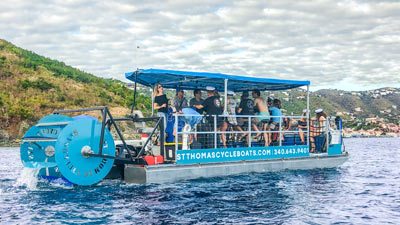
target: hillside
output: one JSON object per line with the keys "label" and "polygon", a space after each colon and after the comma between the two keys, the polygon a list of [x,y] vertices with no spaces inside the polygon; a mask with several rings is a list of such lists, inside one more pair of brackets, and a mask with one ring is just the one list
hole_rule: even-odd
{"label": "hillside", "polygon": [[[90,74],[68,66],[61,62],[47,58],[17,47],[9,42],[0,39],[0,143],[19,138],[23,135],[27,128],[34,124],[42,117],[57,109],[68,109],[89,107],[106,105],[110,107],[113,113],[120,116],[123,116],[129,113],[129,107],[132,103],[133,97],[133,91],[128,89],[125,84],[119,81],[110,79],[103,79]],[[139,94],[137,100],[138,104],[138,108],[147,113],[151,107],[151,102],[149,98]]]}
{"label": "hillside", "polygon": [[[400,113],[399,109],[400,105],[400,88],[383,88],[379,89],[366,91],[354,91],[350,92],[346,91],[329,89],[325,89],[310,93],[310,104],[311,112],[318,108],[322,108],[330,115],[334,115],[338,114],[347,120],[362,120],[369,117],[378,117],[386,119],[389,122],[398,123],[400,118]],[[300,113],[306,106],[306,92],[301,89],[293,89],[293,90],[281,92],[267,92],[265,96],[271,96],[276,97],[282,100],[283,109],[287,109],[287,112],[294,112],[294,114]]]}
{"label": "hillside", "polygon": [[[0,38],[0,144],[19,139],[29,127],[36,123],[39,119],[57,109],[64,109],[81,108],[105,105],[111,108],[113,115],[122,116],[129,114],[129,108],[133,100],[133,91],[127,87],[132,87],[132,83],[127,84],[117,80],[100,78],[80,70],[68,66],[61,62],[44,57],[18,47]],[[322,108],[330,115],[339,115],[347,121],[346,125],[350,127],[363,127],[359,125],[364,123],[366,118],[379,117],[390,123],[398,124],[400,117],[400,88],[383,88],[369,91],[351,92],[338,90],[326,89],[310,93],[310,107],[312,111],[318,108]],[[269,96],[280,99],[287,115],[299,115],[306,107],[306,92],[302,89],[294,89],[289,91],[271,92],[263,92],[264,97]],[[139,94],[137,98],[137,108],[143,111],[145,115],[149,115],[151,108],[150,89],[139,87]],[[167,94],[171,100],[175,91],[168,90]],[[185,95],[188,100],[192,97],[192,92],[186,91]],[[239,99],[240,94],[235,96]]]}

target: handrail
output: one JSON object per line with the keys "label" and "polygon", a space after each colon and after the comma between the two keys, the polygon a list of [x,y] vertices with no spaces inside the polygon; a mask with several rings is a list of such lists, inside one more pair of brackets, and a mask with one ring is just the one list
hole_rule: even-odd
{"label": "handrail", "polygon": [[[275,134],[279,137],[273,140],[277,145],[282,146],[283,142],[283,138],[286,134],[290,135],[302,133],[305,136],[304,141],[306,145],[310,145],[312,143],[309,139],[319,134],[323,134],[327,137],[329,137],[329,133],[335,130],[333,125],[330,122],[331,116],[324,123],[322,128],[319,123],[315,124],[306,117],[308,116],[297,115],[293,116],[291,115],[273,116],[269,116],[270,120],[273,118],[279,118],[279,123],[276,123],[276,130],[264,129],[254,130],[252,129],[254,125],[259,126],[257,125],[263,121],[254,122],[254,118],[261,118],[266,116],[260,115],[233,115],[229,114],[219,115],[210,115],[188,114],[182,114],[174,113],[175,121],[180,120],[180,117],[198,117],[207,118],[209,126],[213,130],[203,131],[192,130],[190,131],[178,131],[178,123],[175,123],[175,136],[180,137],[180,135],[190,135],[211,134],[214,136],[207,142],[206,140],[206,146],[212,144],[213,148],[217,148],[221,142],[217,140],[218,135],[233,135],[237,137],[233,139],[235,143],[241,137],[245,136],[239,134],[243,134],[247,135],[248,139],[247,141],[248,147],[252,147],[255,134],[266,135],[271,138],[271,134]],[[233,129],[222,131],[217,129],[217,118],[245,118],[247,122],[240,126],[246,126],[248,130],[241,131]],[[288,130],[284,124],[285,120],[289,119],[291,125],[293,125],[293,121],[298,121],[301,119],[307,119],[307,126],[297,130],[297,126],[291,126]],[[328,138],[323,146],[324,152],[329,148]],[[175,138],[175,143],[178,150],[178,138]],[[223,144],[229,144],[227,139],[223,139]],[[232,145],[232,138],[230,142]]]}
{"label": "handrail", "polygon": [[[175,136],[179,138],[179,135],[186,135],[209,134],[213,134],[213,147],[218,148],[217,135],[226,134],[246,134],[248,138],[248,146],[251,147],[252,143],[252,135],[261,133],[262,134],[279,134],[279,146],[283,146],[282,145],[283,134],[297,134],[302,131],[308,137],[306,138],[310,137],[310,129],[306,128],[299,130],[293,130],[291,129],[287,130],[282,126],[286,118],[290,120],[290,121],[303,119],[308,117],[306,116],[291,116],[287,115],[277,116],[269,116],[270,120],[274,118],[279,118],[279,123],[276,124],[278,130],[252,130],[252,126],[258,124],[263,121],[259,120],[256,124],[252,118],[262,118],[266,116],[260,115],[233,115],[229,114],[217,115],[210,115],[188,114],[184,114],[174,113],[175,121],[179,121],[179,117],[198,117],[207,118],[210,124],[213,128],[213,130],[207,131],[199,131],[195,130],[189,131],[178,131],[178,123],[174,123],[175,131]],[[218,130],[217,125],[217,118],[233,118],[246,118],[247,127],[247,131],[240,131],[230,130],[222,131]],[[178,149],[178,138],[175,138],[176,149]],[[307,144],[310,142],[307,140]]]}

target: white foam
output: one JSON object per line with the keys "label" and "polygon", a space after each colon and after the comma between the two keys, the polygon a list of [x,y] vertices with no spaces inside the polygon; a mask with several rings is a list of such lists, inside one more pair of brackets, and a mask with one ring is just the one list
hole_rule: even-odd
{"label": "white foam", "polygon": [[25,186],[29,189],[31,190],[35,190],[37,187],[38,179],[38,175],[40,168],[30,168],[24,167],[21,172],[20,175],[20,176],[17,180],[15,185],[13,186]]}
{"label": "white foam", "polygon": [[68,189],[72,189],[74,186],[69,183],[61,178],[59,178],[54,180],[48,183],[50,184],[50,185],[54,187]]}

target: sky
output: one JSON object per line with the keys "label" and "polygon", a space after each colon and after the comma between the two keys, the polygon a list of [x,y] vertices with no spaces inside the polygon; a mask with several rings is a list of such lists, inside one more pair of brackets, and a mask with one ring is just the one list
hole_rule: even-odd
{"label": "sky", "polygon": [[69,65],[100,77],[120,79],[127,82],[123,73],[133,71],[137,68],[146,69],[150,68],[223,73],[280,79],[311,80],[311,90],[330,88],[350,91],[366,90],[384,87],[400,87],[400,1],[344,0],[291,1],[287,0],[272,1],[254,0],[235,1],[229,0],[203,0],[198,2],[191,0],[124,0],[117,1],[57,0],[0,0],[0,37],[18,46],[44,56],[64,62]]}

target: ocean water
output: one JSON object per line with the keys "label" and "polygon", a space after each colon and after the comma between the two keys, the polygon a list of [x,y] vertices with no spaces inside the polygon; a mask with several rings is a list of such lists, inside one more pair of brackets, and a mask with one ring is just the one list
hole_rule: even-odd
{"label": "ocean water", "polygon": [[86,187],[70,187],[59,184],[51,184],[37,181],[32,170],[23,169],[19,159],[19,148],[0,148],[0,224],[168,224],[172,223],[187,224],[210,224],[221,223],[258,224],[262,223],[269,224],[400,224],[400,138],[372,138],[370,139],[345,139],[346,150],[350,153],[350,158],[346,163],[335,169],[325,169],[286,171],[270,173],[256,173],[162,184],[142,185],[127,185],[120,181],[106,180],[94,186]]}

